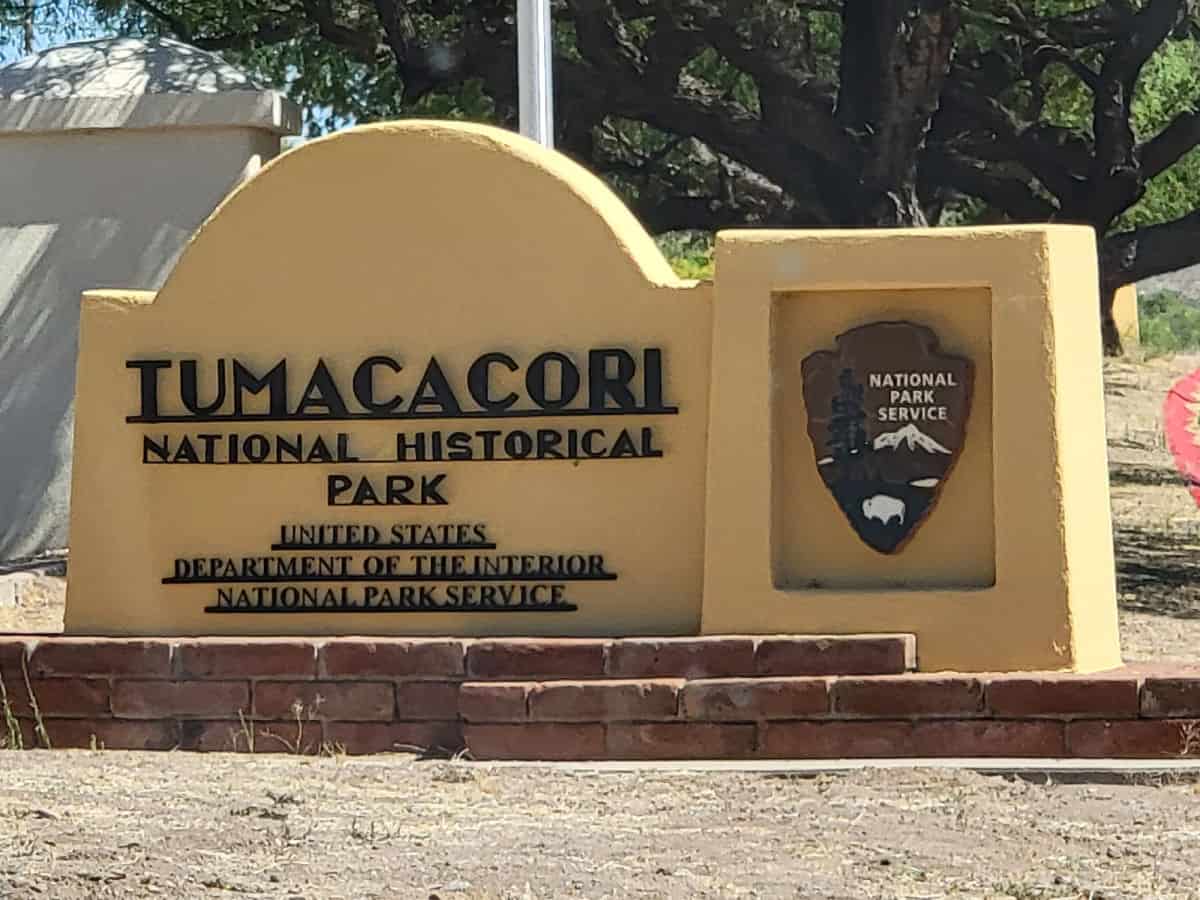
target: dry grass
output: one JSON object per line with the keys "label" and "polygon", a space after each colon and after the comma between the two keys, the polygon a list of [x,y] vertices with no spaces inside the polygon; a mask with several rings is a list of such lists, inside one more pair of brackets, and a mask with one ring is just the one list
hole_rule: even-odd
{"label": "dry grass", "polygon": [[1179,356],[1142,363],[1110,362],[1106,379],[1111,491],[1123,644],[1127,659],[1200,659],[1200,513],[1177,473],[1162,434],[1162,403],[1173,381],[1200,366],[1200,357]]}
{"label": "dry grass", "polygon": [[217,896],[344,898],[773,897],[1093,897],[1193,897],[1200,854],[1200,801],[1195,784],[1175,779],[1153,784],[1096,785],[1035,783],[966,773],[883,771],[811,778],[755,774],[573,773],[543,769],[501,769],[387,757],[362,760],[69,751],[9,755],[0,807],[0,894],[64,898],[162,896],[184,898]]}

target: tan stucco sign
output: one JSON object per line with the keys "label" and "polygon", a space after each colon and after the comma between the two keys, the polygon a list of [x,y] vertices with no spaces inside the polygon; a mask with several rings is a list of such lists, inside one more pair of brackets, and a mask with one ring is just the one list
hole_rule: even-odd
{"label": "tan stucco sign", "polygon": [[[890,232],[730,232],[719,235],[716,285],[678,280],[645,232],[602,182],[561,156],[495,128],[422,122],[356,128],[286,154],[228,198],[196,236],[160,293],[95,292],[84,297],[77,402],[68,631],[124,634],[526,634],[589,635],[915,631],[922,668],[1095,668],[1117,660],[1105,494],[1084,480],[1105,475],[1097,350],[1060,303],[1057,272],[1094,267],[1094,245],[1085,229],[943,230],[916,236]],[[827,463],[854,480],[833,408],[860,389],[878,484],[848,484]],[[1026,407],[1018,437],[1011,403],[1019,390]]]}
{"label": "tan stucco sign", "polygon": [[158,296],[97,294],[85,301],[79,396],[77,493],[69,628],[167,632],[407,632],[528,633],[688,632],[699,628],[710,289],[679,281],[635,221],[597,180],[563,158],[498,130],[416,124],[363,129],[295,151],[231,197],[196,237]]}

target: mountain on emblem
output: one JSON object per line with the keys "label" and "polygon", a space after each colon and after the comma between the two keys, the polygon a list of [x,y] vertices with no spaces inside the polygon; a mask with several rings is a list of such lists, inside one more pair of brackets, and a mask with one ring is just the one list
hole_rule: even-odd
{"label": "mountain on emblem", "polygon": [[951,452],[931,437],[925,434],[914,425],[908,425],[896,431],[880,434],[875,437],[872,443],[873,449],[878,450],[886,448],[895,449],[905,444],[908,450],[920,449],[932,453],[950,454]]}
{"label": "mountain on emblem", "polygon": [[968,359],[939,353],[937,336],[928,328],[905,322],[882,322],[859,327],[837,337],[835,350],[815,352],[802,361],[805,403],[808,411],[807,429],[814,448],[819,474],[859,538],[878,552],[892,554],[904,548],[933,507],[964,443],[973,381],[973,365]]}

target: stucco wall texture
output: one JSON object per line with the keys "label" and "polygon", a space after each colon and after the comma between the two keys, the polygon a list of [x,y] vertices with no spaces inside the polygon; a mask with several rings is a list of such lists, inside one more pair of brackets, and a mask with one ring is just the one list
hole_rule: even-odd
{"label": "stucco wall texture", "polygon": [[[80,350],[67,629],[75,634],[537,634],[606,636],[648,634],[915,632],[921,670],[1095,670],[1119,665],[1096,303],[1079,303],[1079,291],[1095,290],[1095,246],[1091,230],[1066,226],[849,232],[742,231],[719,234],[714,285],[679,281],[643,229],[601,181],[565,158],[502,130],[460,124],[412,122],[354,128],[282,156],[237,190],[201,229],[158,294],[105,292],[85,296]],[[579,610],[568,614],[496,613],[205,615],[211,585],[162,585],[180,556],[257,554],[286,521],[392,522],[395,511],[327,508],[319,492],[326,466],[142,465],[144,427],[124,421],[138,406],[138,386],[126,360],[239,357],[261,368],[284,355],[303,372],[321,358],[336,367],[389,347],[418,362],[433,352],[451,373],[485,350],[501,349],[523,359],[543,349],[660,347],[667,364],[663,391],[679,412],[653,421],[666,458],[442,465],[453,473],[453,517],[482,522],[508,547],[538,553],[561,547],[602,551],[619,580],[578,588]],[[804,414],[789,379],[798,360],[853,325],[900,316],[936,328],[947,351],[971,355],[980,375],[962,457],[929,521],[899,558],[881,556],[861,545],[819,484],[810,445],[786,434]],[[397,425],[367,420],[352,426],[368,446],[386,446]],[[406,520],[443,522],[448,509],[406,508]],[[813,566],[829,587],[803,586]]]}

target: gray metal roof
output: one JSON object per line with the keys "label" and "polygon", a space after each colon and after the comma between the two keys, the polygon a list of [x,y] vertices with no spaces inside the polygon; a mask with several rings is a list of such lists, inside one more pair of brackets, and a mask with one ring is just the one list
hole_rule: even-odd
{"label": "gray metal roof", "polygon": [[239,126],[263,128],[280,133],[298,132],[301,118],[297,107],[277,92],[264,87],[215,54],[166,38],[106,38],[60,45],[0,67],[0,132],[30,132],[113,128],[140,128],[200,126]]}

